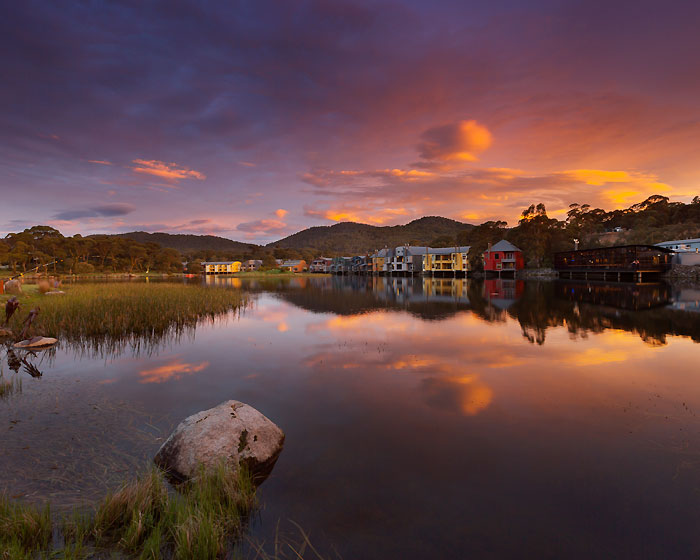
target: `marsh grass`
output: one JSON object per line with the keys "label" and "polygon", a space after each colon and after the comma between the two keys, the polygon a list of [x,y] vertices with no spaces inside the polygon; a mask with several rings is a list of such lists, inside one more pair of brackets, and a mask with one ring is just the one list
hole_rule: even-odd
{"label": "marsh grass", "polygon": [[4,374],[0,370],[0,400],[7,399],[16,394],[21,393],[22,389],[22,382],[18,375],[12,375],[8,378],[5,378]]}
{"label": "marsh grass", "polygon": [[177,340],[180,336],[193,333],[197,325],[204,322],[212,323],[232,312],[242,310],[248,303],[248,296],[238,291],[227,288],[165,282],[143,283],[108,282],[104,283],[74,284],[64,288],[66,294],[57,296],[42,296],[35,285],[25,286],[25,295],[20,296],[21,308],[13,317],[9,325],[17,337],[22,329],[22,324],[30,309],[39,306],[40,310],[28,336],[38,335],[57,338],[63,343],[76,349],[96,351],[118,352],[129,346],[140,352],[147,351],[166,340]]}
{"label": "marsh grass", "polygon": [[196,480],[182,485],[176,491],[170,490],[162,472],[157,467],[104,498],[93,513],[78,511],[64,518],[57,527],[63,542],[61,547],[52,546],[52,522],[49,508],[41,509],[32,505],[13,503],[3,497],[0,501],[0,559],[41,557],[80,558],[117,551],[128,557],[145,558],[174,558],[180,560],[220,558],[240,539],[249,517],[256,506],[255,489],[252,476],[244,467],[235,470],[223,464],[209,470],[201,469]]}
{"label": "marsh grass", "polygon": [[5,496],[0,496],[0,546],[1,558],[22,558],[32,552],[46,549],[50,542],[52,534],[52,525],[50,509],[48,505],[44,509],[34,506],[14,503]]}

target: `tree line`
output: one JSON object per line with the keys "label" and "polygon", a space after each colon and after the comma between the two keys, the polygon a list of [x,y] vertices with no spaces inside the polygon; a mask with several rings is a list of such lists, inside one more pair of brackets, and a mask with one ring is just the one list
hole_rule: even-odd
{"label": "tree line", "polygon": [[522,250],[528,267],[552,267],[554,252],[575,249],[574,239],[578,241],[578,249],[585,249],[605,246],[635,244],[653,244],[669,240],[700,237],[700,197],[695,197],[689,205],[679,202],[670,202],[668,197],[653,195],[642,202],[623,209],[608,211],[585,204],[574,203],[570,205],[565,218],[561,220],[549,217],[544,204],[534,204],[523,210],[517,226],[508,229],[505,221],[489,221],[460,233],[453,239],[435,239],[431,245],[471,245],[470,256],[472,268],[476,270],[483,268],[481,255],[489,245],[505,238]]}
{"label": "tree line", "polygon": [[278,248],[273,250],[253,246],[246,252],[202,250],[185,253],[150,242],[143,243],[119,236],[101,235],[82,236],[78,234],[73,236],[65,236],[57,229],[47,226],[35,226],[18,233],[10,233],[4,239],[0,239],[0,266],[6,266],[14,276],[33,271],[61,274],[83,274],[96,272],[109,273],[137,273],[146,272],[179,273],[183,272],[200,273],[200,261],[225,261],[254,259],[263,260],[263,268],[276,268],[276,259],[313,258],[312,252]]}

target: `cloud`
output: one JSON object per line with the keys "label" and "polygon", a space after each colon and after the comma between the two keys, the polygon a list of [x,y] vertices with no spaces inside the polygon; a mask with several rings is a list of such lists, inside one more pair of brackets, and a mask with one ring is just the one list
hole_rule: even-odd
{"label": "cloud", "polygon": [[485,221],[493,219],[517,220],[522,210],[533,203],[544,202],[550,214],[564,213],[571,202],[587,203],[609,209],[622,208],[643,200],[653,194],[667,192],[672,189],[651,172],[591,169],[568,170],[545,173],[531,173],[518,169],[495,167],[410,173],[417,170],[384,170],[316,171],[303,175],[301,179],[313,188],[309,190],[320,198],[319,202],[305,205],[305,215],[336,221],[348,220],[374,224],[395,224],[426,215],[435,214],[453,218]]}
{"label": "cloud", "polygon": [[278,218],[283,219],[288,213],[288,211],[284,209],[277,209],[274,213]]}
{"label": "cloud", "polygon": [[175,163],[168,163],[156,160],[149,160],[137,159],[132,161],[135,165],[130,167],[134,172],[148,174],[177,182],[182,179],[193,179],[202,180],[206,179],[206,175],[202,173],[179,165]]}
{"label": "cloud", "polygon": [[103,165],[107,165],[109,166],[114,165],[110,162],[105,160],[88,160],[89,163],[99,164]]}
{"label": "cloud", "polygon": [[404,208],[385,208],[375,209],[359,206],[341,206],[330,209],[317,209],[312,206],[305,206],[305,216],[317,217],[336,222],[342,222],[347,221],[367,223],[377,225],[381,225],[389,222],[393,222],[402,217],[408,216],[412,213]]}
{"label": "cloud", "polygon": [[134,205],[126,203],[112,203],[103,205],[80,209],[72,209],[59,212],[53,216],[53,219],[65,221],[69,221],[86,218],[112,217],[123,216],[133,212],[136,208]]}
{"label": "cloud", "polygon": [[477,155],[489,148],[492,142],[492,135],[488,129],[474,120],[464,120],[451,124],[430,128],[421,134],[421,141],[418,146],[419,156],[427,161],[414,165],[418,167],[424,166],[429,167],[436,164],[471,162],[477,161]]}
{"label": "cloud", "polygon": [[287,230],[287,224],[279,220],[255,220],[251,222],[244,222],[236,226],[236,230],[246,232],[246,238],[254,238],[259,234],[268,235],[285,233]]}
{"label": "cloud", "polygon": [[148,369],[141,370],[138,374],[140,378],[138,383],[161,383],[172,380],[178,380],[185,376],[204,370],[210,365],[208,361],[204,361],[199,363],[187,363],[176,358],[164,365]]}

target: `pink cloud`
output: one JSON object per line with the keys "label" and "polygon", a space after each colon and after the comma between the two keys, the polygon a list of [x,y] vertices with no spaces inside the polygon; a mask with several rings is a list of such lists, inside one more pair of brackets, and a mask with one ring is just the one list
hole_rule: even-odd
{"label": "pink cloud", "polygon": [[157,160],[149,160],[137,159],[132,161],[135,165],[130,167],[134,172],[148,174],[174,181],[178,181],[182,179],[193,179],[202,180],[206,179],[206,175],[198,171],[187,168],[174,163],[168,163]]}

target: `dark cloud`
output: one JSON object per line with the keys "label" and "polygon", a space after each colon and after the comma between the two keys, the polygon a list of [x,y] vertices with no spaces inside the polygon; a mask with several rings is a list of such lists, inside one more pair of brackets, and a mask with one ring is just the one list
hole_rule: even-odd
{"label": "dark cloud", "polygon": [[124,216],[131,213],[136,210],[136,206],[126,203],[112,203],[88,208],[64,210],[54,215],[52,219],[67,221],[79,220],[85,218],[113,217]]}

